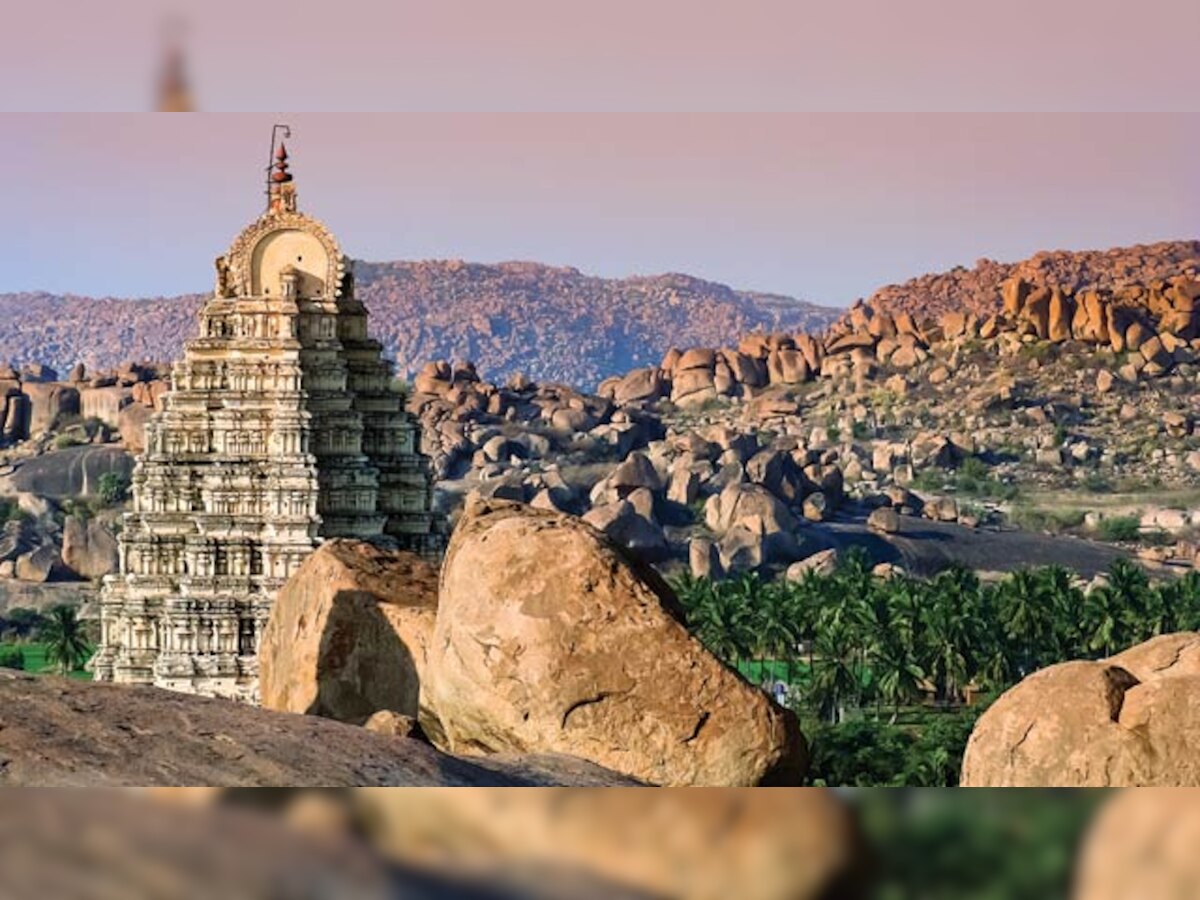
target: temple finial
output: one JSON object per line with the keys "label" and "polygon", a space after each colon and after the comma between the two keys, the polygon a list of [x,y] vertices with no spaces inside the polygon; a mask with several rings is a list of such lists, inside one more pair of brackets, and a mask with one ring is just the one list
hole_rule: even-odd
{"label": "temple finial", "polygon": [[183,29],[179,22],[172,20],[167,22],[164,32],[165,54],[158,81],[156,107],[158,112],[190,112],[195,110],[186,72],[185,56],[181,34]]}
{"label": "temple finial", "polygon": [[286,137],[290,137],[290,129],[286,126],[275,125],[273,129],[272,138],[272,159],[268,171],[268,212],[296,211],[296,196],[294,178],[289,169],[289,157],[285,143],[281,139],[276,147],[275,143],[280,130]]}

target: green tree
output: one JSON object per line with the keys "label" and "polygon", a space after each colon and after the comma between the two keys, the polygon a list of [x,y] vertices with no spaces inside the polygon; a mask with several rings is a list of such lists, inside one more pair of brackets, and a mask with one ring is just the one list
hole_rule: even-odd
{"label": "green tree", "polygon": [[858,663],[859,656],[849,635],[848,626],[843,622],[819,630],[814,649],[814,661],[808,685],[808,697],[810,703],[824,721],[837,725],[843,721],[849,707],[858,705],[861,685]]}
{"label": "green tree", "polygon": [[47,623],[43,631],[42,636],[46,643],[46,660],[56,665],[64,675],[81,668],[88,658],[91,652],[83,624],[78,618],[76,609],[65,605],[59,605],[52,609]]}

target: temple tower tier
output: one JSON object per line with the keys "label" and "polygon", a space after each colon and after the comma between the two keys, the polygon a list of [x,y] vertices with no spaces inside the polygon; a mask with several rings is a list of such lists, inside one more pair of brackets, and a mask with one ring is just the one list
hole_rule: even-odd
{"label": "temple tower tier", "polygon": [[147,425],[145,448],[134,469],[132,508],[122,518],[119,573],[106,578],[100,601],[101,642],[91,665],[95,680],[150,684],[179,691],[258,702],[257,654],[260,636],[278,590],[324,538],[354,537],[437,557],[445,547],[445,523],[431,511],[432,487],[427,461],[419,452],[419,426],[393,389],[392,368],[367,332],[367,310],[354,297],[350,263],[321,222],[299,212],[286,150],[280,145],[270,174],[267,212],[243,231],[217,263],[216,288],[199,314],[199,330],[175,365],[162,410]]}

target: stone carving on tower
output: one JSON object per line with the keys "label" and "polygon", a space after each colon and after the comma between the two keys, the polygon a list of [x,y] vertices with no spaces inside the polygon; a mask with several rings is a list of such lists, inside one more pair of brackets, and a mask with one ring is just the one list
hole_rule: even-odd
{"label": "stone carving on tower", "polygon": [[107,577],[100,600],[101,642],[91,666],[96,680],[151,684],[170,689],[256,702],[258,640],[278,589],[323,538],[354,537],[437,556],[445,540],[443,522],[431,512],[431,479],[419,446],[418,424],[404,409],[379,343],[368,337],[366,308],[354,297],[349,262],[322,223],[299,212],[286,149],[280,144],[271,169],[268,210],[240,234],[217,264],[216,290],[200,312],[200,331],[174,366],[164,409],[147,424],[146,447],[134,469],[132,509],[122,519],[119,574]]}

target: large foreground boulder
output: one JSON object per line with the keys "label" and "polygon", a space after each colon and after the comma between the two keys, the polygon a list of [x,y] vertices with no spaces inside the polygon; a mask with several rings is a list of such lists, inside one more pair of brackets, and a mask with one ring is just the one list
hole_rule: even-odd
{"label": "large foreground boulder", "polygon": [[1073,787],[1150,786],[1200,786],[1200,633],[1162,635],[1106,660],[1067,662],[1036,672],[1002,695],[978,721],[965,750],[961,782],[965,786],[1044,786]]}
{"label": "large foreground boulder", "polygon": [[364,728],[317,717],[273,712],[238,703],[141,686],[103,684],[0,670],[0,786],[278,786],[282,787],[415,786],[629,785],[631,780],[587,762],[558,755],[508,756],[463,761],[439,752],[425,742],[373,733]]}
{"label": "large foreground boulder", "polygon": [[1126,790],[1114,793],[1097,814],[1084,840],[1078,864],[1074,897],[1078,900],[1130,900],[1134,898],[1175,898],[1194,897],[1200,881],[1200,856],[1196,852],[1200,837],[1200,791],[1182,789],[1158,790]]}
{"label": "large foreground boulder", "polygon": [[[653,791],[630,789],[584,792],[568,789],[548,789],[523,795],[518,803],[504,790],[358,791],[352,797],[375,828],[379,850],[402,865],[424,869],[451,862],[458,871],[538,873],[585,876],[610,890],[582,896],[685,898],[689,900],[809,900],[858,897],[864,867],[858,830],[849,806],[832,791],[701,791],[678,788]],[[562,891],[555,896],[581,896]]]}
{"label": "large foreground boulder", "polygon": [[324,542],[283,586],[274,604],[262,638],[259,655],[261,702],[266,709],[322,716],[360,725],[381,709],[418,719],[420,693],[437,606],[437,568],[412,553],[382,550],[365,542],[340,539]]}
{"label": "large foreground boulder", "polygon": [[578,756],[657,785],[746,785],[796,782],[803,773],[807,752],[793,716],[711,656],[685,629],[673,594],[652,570],[631,559],[602,534],[573,517],[501,501],[488,501],[468,507],[454,532],[442,571],[440,605],[429,662],[428,691],[444,727],[447,748],[456,753],[555,752]]}

